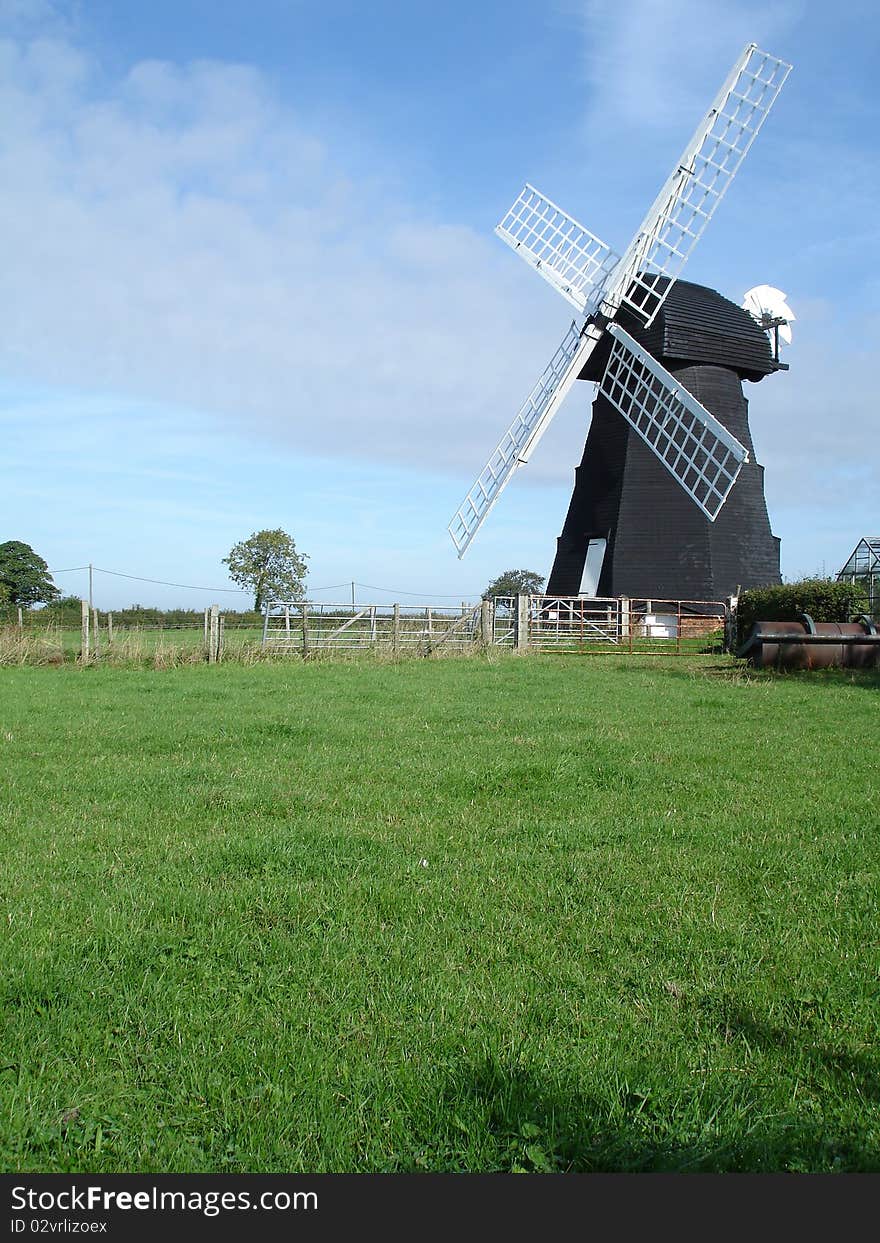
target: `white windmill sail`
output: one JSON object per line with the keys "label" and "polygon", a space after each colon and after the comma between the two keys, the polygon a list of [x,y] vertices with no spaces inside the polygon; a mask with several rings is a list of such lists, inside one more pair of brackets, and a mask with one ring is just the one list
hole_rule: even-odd
{"label": "white windmill sail", "polygon": [[[791,66],[759,49],[755,44],[747,44],[647,214],[613,277],[614,288],[620,291],[620,301],[650,325],[732,181],[791,70]],[[612,312],[618,308],[612,294]]]}
{"label": "white windmill sail", "polygon": [[599,387],[601,392],[616,408],[710,521],[715,520],[748,457],[746,448],[632,337],[615,323],[607,328],[614,338],[611,354]]}
{"label": "white windmill sail", "polygon": [[527,184],[494,231],[501,238],[582,313],[587,314],[598,305],[605,282],[620,258],[610,247],[532,186]]}
{"label": "white windmill sail", "polygon": [[551,419],[585,365],[600,335],[598,329],[590,328],[583,336],[573,321],[557,350],[450,522],[448,528],[460,558],[483,523],[516,469],[526,462]]}

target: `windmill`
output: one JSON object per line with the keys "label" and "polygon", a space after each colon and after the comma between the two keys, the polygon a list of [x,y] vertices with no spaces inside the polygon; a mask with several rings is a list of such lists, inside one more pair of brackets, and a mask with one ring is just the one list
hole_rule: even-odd
{"label": "windmill", "polygon": [[578,315],[448,526],[461,558],[516,471],[526,462],[578,377],[598,384],[589,434],[547,589],[553,595],[594,594],[711,601],[742,587],[779,580],[779,543],[771,533],[764,500],[762,468],[754,461],[741,380],[757,380],[783,366],[774,358],[763,321],[709,289],[677,280],[782,88],[791,67],[749,43],[743,50],[622,257],[528,183],[495,231],[578,311]]}

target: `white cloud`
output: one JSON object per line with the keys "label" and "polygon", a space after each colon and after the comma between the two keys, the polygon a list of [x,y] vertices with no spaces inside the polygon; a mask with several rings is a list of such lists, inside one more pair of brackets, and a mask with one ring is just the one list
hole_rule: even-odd
{"label": "white cloud", "polygon": [[6,28],[22,25],[43,24],[47,22],[57,20],[57,12],[54,4],[47,0],[0,0],[0,20]]}
{"label": "white cloud", "polygon": [[[759,386],[745,386],[752,405],[751,423],[760,459],[773,465],[767,481],[768,496],[782,505],[798,505],[808,498],[819,507],[862,505],[867,513],[875,512],[880,491],[880,472],[875,454],[869,450],[875,436],[878,411],[874,394],[876,363],[870,338],[843,351],[827,321],[819,320],[808,334],[801,333],[782,357],[791,360],[791,371],[763,380]],[[800,320],[792,327],[796,334]]]}
{"label": "white cloud", "polygon": [[0,176],[6,189],[0,205],[5,295],[0,306],[0,363],[8,375],[175,402],[216,413],[311,452],[352,454],[475,472],[543,364],[528,306],[546,307],[550,332],[562,336],[566,311],[521,278],[491,236],[423,218],[389,192],[380,176],[354,183],[324,144],[284,110],[261,75],[247,67],[197,62],[186,67],[143,61],[120,82],[103,84],[98,66],[67,43],[43,39],[22,46],[0,42]]}
{"label": "white cloud", "polygon": [[631,126],[646,131],[681,129],[682,146],[717,90],[736,55],[750,41],[772,50],[774,36],[788,28],[804,6],[800,3],[732,3],[707,7],[705,0],[622,0],[614,5],[598,0],[586,0],[584,7],[585,58],[586,76],[592,92],[588,117],[595,128],[612,122],[615,128]]}

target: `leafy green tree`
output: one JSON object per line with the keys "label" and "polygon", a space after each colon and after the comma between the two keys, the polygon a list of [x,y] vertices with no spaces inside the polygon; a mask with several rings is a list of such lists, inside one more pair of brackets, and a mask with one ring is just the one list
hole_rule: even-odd
{"label": "leafy green tree", "polygon": [[28,545],[20,541],[8,541],[0,545],[0,582],[8,594],[8,603],[12,608],[21,607],[27,608],[36,603],[50,603],[61,594],[49,575],[47,563]]}
{"label": "leafy green tree", "polygon": [[297,553],[294,540],[281,529],[259,531],[234,546],[222,563],[228,566],[228,576],[242,587],[253,591],[255,600],[254,609],[259,611],[267,599],[295,600],[302,597],[305,589],[307,555]]}
{"label": "leafy green tree", "polygon": [[483,598],[514,596],[520,594],[539,594],[543,591],[544,583],[544,577],[535,572],[524,570],[506,570],[488,585],[483,594]]}

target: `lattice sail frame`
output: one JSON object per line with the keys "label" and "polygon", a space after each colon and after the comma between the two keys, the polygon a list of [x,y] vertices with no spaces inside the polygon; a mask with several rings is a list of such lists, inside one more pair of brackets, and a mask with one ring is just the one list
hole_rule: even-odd
{"label": "lattice sail frame", "polygon": [[598,306],[605,285],[611,272],[620,263],[620,257],[610,247],[532,186],[528,182],[495,230],[496,234],[583,314],[588,314]]}
{"label": "lattice sail frame", "polygon": [[599,334],[594,328],[585,337],[573,321],[564,338],[449,524],[448,529],[460,558],[517,468],[525,463],[595,347]]}
{"label": "lattice sail frame", "polygon": [[613,324],[607,329],[614,339],[610,357],[598,389],[615,407],[709,520],[714,522],[749,456],[745,447],[632,337],[617,325]]}
{"label": "lattice sail frame", "polygon": [[650,325],[727,190],[776,99],[792,67],[758,48],[755,44],[748,44],[738,59],[642,223],[613,276],[609,310],[616,311],[618,300],[636,313],[646,326]]}

